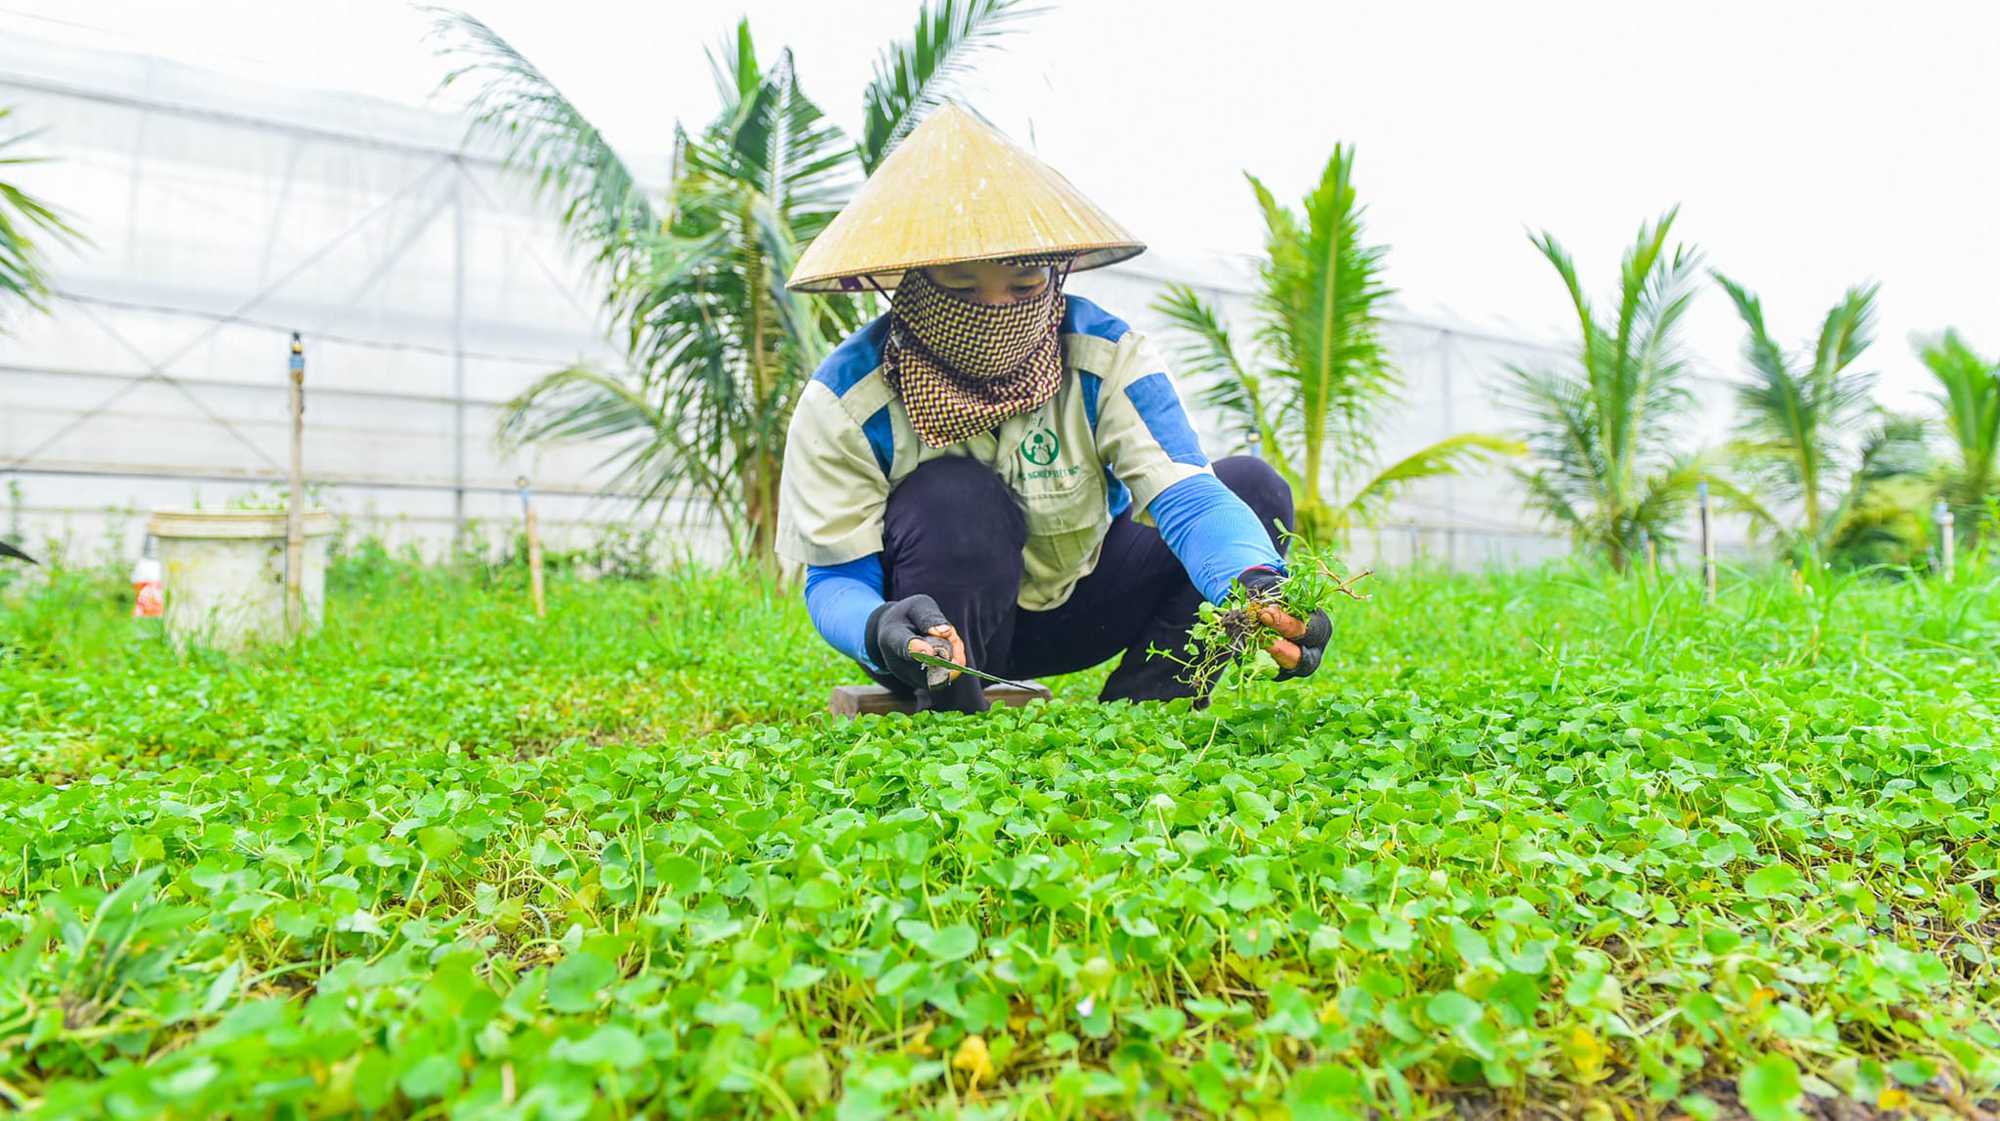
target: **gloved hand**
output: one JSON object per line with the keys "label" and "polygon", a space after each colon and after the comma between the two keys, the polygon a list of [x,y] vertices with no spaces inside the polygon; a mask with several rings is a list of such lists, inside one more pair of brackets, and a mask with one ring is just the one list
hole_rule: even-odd
{"label": "gloved hand", "polygon": [[[948,622],[934,599],[928,595],[919,594],[882,604],[871,613],[865,629],[866,653],[877,666],[915,690],[942,686],[959,675],[925,666],[910,656],[911,646],[919,642],[925,643],[930,652],[961,665],[967,664],[964,643],[956,631]],[[949,674],[941,680],[932,681],[932,673]]]}
{"label": "gloved hand", "polygon": [[1277,605],[1283,576],[1274,569],[1261,565],[1245,570],[1237,579],[1254,596],[1274,601],[1262,610],[1262,621],[1283,636],[1266,648],[1280,667],[1278,681],[1310,676],[1319,666],[1331,637],[1331,620],[1324,610],[1315,610],[1308,620],[1301,622]]}

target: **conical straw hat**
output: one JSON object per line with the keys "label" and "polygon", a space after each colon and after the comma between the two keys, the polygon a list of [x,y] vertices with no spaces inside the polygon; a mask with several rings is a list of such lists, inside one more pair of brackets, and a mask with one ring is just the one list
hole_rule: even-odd
{"label": "conical straw hat", "polygon": [[946,102],[915,128],[867,180],[846,207],[803,252],[787,284],[800,291],[856,291],[867,287],[861,277],[871,277],[881,288],[893,288],[905,270],[965,261],[1058,252],[1079,253],[1071,271],[1103,266],[1138,255],[1146,246],[1077,191],[1064,177],[1007,139],[991,125],[960,105]]}

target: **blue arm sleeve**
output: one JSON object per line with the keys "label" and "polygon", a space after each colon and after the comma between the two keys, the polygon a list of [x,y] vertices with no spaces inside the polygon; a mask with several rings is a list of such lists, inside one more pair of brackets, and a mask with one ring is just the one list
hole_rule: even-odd
{"label": "blue arm sleeve", "polygon": [[1227,594],[1232,583],[1245,569],[1264,564],[1284,572],[1283,561],[1253,511],[1215,476],[1203,473],[1177,481],[1153,499],[1149,510],[1166,543],[1208,602],[1220,602]]}
{"label": "blue arm sleeve", "polygon": [[815,628],[829,644],[871,670],[880,670],[866,656],[865,628],[868,617],[884,600],[885,577],[880,552],[842,564],[831,566],[808,566],[804,592],[809,614]]}

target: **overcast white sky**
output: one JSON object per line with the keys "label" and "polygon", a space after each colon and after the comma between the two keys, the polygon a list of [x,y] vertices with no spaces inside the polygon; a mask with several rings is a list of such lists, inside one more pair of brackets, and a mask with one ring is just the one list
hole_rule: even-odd
{"label": "overcast white sky", "polygon": [[[1928,390],[1908,337],[1956,324],[1988,353],[2000,348],[2000,97],[2000,5],[1989,0],[1680,0],[1672,5],[1601,0],[1244,3],[1213,0],[1071,0],[1055,3],[982,68],[969,99],[1161,251],[1255,251],[1262,231],[1241,171],[1252,170],[1286,198],[1303,193],[1338,140],[1359,145],[1358,184],[1405,302],[1548,335],[1566,330],[1563,294],[1526,232],[1549,227],[1574,251],[1593,290],[1603,290],[1639,221],[1681,203],[1679,231],[1723,270],[1762,293],[1776,332],[1801,343],[1849,283],[1882,281],[1880,340],[1870,355],[1895,405]],[[705,122],[716,104],[703,52],[746,14],[767,57],[792,46],[806,87],[843,127],[856,128],[865,76],[882,43],[909,33],[915,0],[462,0],[540,65],[626,151],[639,159],[665,151],[674,118]],[[442,68],[422,40],[430,18],[399,0],[0,0],[0,32],[161,55],[243,76],[424,103]],[[1711,288],[1699,300],[1691,336],[1706,357],[1733,372],[1739,330],[1725,297]]]}

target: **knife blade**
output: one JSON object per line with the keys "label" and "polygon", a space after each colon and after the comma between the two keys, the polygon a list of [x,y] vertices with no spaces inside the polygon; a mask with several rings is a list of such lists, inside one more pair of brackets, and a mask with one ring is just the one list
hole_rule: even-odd
{"label": "knife blade", "polygon": [[948,659],[919,651],[912,651],[910,656],[921,664],[936,668],[956,671],[986,681],[1032,692],[1035,688],[1021,682],[994,675],[956,663]]}

